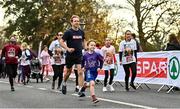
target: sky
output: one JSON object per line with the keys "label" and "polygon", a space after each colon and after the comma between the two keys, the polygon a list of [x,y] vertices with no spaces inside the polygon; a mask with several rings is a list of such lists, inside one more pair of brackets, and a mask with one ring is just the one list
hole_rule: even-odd
{"label": "sky", "polygon": [[[131,20],[133,16],[133,12],[129,10],[125,9],[121,9],[117,10],[118,9],[113,9],[112,13],[111,14],[111,18],[113,19],[124,18],[130,20]],[[124,6],[126,6],[131,7],[127,4],[126,0],[105,0],[106,3],[110,5],[114,4]]]}
{"label": "sky", "polygon": [[3,15],[4,17],[4,11],[0,6],[0,26],[1,26],[5,25]]}

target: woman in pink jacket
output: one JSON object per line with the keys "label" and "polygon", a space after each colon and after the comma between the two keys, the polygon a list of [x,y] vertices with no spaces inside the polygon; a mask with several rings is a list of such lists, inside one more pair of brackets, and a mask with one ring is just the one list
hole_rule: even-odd
{"label": "woman in pink jacket", "polygon": [[[47,81],[48,79],[49,81],[48,75],[49,65],[51,64],[50,61],[50,56],[48,52],[48,48],[45,44],[44,47],[42,51],[40,56],[42,60],[42,74]],[[44,72],[46,69],[46,75],[44,76]]]}

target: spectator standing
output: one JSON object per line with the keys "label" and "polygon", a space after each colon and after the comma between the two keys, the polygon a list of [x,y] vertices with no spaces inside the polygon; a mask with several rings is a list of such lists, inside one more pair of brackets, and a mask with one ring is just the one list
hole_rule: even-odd
{"label": "spectator standing", "polygon": [[132,35],[132,39],[134,39],[136,43],[137,48],[137,52],[143,52],[143,50],[139,42],[136,38],[136,34],[134,33],[132,33],[131,37]]}
{"label": "spectator standing", "polygon": [[[167,51],[180,50],[180,44],[175,34],[170,34],[169,37],[169,42],[168,42],[166,47],[165,50]],[[179,91],[180,89],[180,88],[176,87],[172,88],[177,91]]]}
{"label": "spectator standing", "polygon": [[170,34],[169,37],[169,42],[168,42],[165,50],[167,51],[176,50],[180,50],[180,44],[175,34]]}

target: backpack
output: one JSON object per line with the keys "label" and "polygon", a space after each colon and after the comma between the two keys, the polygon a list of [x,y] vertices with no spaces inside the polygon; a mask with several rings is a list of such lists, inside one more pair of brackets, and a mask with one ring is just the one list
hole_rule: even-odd
{"label": "backpack", "polygon": [[29,60],[32,60],[33,56],[32,52],[30,51],[32,50],[26,49],[27,50],[30,52],[30,56],[27,55],[26,50],[25,52],[26,58],[27,56]]}

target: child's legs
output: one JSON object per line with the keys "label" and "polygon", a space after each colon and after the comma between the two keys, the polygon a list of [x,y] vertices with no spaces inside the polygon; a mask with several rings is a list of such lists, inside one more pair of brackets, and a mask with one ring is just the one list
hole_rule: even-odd
{"label": "child's legs", "polygon": [[109,71],[108,70],[104,70],[105,74],[104,83],[104,87],[108,86],[107,85],[107,83],[109,75]]}
{"label": "child's legs", "polygon": [[42,75],[44,76],[45,65],[42,65]]}
{"label": "child's legs", "polygon": [[46,73],[46,77],[48,77],[49,65],[45,65]]}
{"label": "child's legs", "polygon": [[25,66],[22,66],[22,79],[24,83],[25,81],[25,75],[26,77],[25,70]]}
{"label": "child's legs", "polygon": [[95,87],[94,89],[95,85],[95,81],[97,77],[98,73],[97,71],[93,71],[91,72],[90,73],[90,78],[88,78],[90,81],[90,92],[91,96],[95,95]]}
{"label": "child's legs", "polygon": [[60,86],[62,82],[63,78],[64,66],[65,65],[60,65],[59,72],[59,77],[58,86]]}
{"label": "child's legs", "polygon": [[94,91],[95,87],[94,89],[95,85],[95,84],[94,80],[91,80],[90,83],[90,92],[91,96],[94,95],[95,95],[95,89]]}
{"label": "child's legs", "polygon": [[113,81],[114,75],[114,69],[110,69],[110,76],[109,85],[111,85]]}

